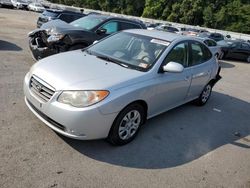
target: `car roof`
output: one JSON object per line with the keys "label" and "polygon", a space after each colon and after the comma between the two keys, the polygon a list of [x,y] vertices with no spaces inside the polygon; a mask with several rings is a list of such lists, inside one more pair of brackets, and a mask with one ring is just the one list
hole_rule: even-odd
{"label": "car roof", "polygon": [[113,19],[122,20],[130,22],[135,22],[143,25],[144,23],[142,21],[135,19],[130,19],[122,17],[114,16],[105,15],[101,14],[93,14],[89,15],[86,16],[89,16],[97,18],[102,18],[106,20],[109,19]]}
{"label": "car roof", "polygon": [[129,30],[125,30],[122,32],[126,32],[136,34],[142,35],[163,40],[165,40],[171,42],[177,39],[189,40],[193,40],[194,38],[186,36],[173,33],[163,31],[155,30],[138,29],[133,29]]}

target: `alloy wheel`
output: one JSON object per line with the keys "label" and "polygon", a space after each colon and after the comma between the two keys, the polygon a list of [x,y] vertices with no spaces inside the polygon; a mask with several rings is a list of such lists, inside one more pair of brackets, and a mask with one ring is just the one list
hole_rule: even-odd
{"label": "alloy wheel", "polygon": [[206,102],[210,96],[212,89],[211,85],[209,83],[204,89],[202,93],[202,94],[201,98],[203,103],[207,103]]}
{"label": "alloy wheel", "polygon": [[142,120],[140,112],[136,110],[131,110],[133,111],[128,112],[123,118],[120,123],[119,127],[118,132],[120,139],[125,140],[127,140],[131,138],[137,131],[141,123],[141,119]]}

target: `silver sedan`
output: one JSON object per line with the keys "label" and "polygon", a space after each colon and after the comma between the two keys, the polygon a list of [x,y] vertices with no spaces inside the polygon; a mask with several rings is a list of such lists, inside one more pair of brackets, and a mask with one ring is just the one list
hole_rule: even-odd
{"label": "silver sedan", "polygon": [[102,40],[85,49],[62,53],[44,59],[34,64],[25,77],[24,84],[25,101],[30,110],[47,125],[55,131],[67,137],[84,140],[106,138],[113,144],[118,145],[126,144],[135,138],[140,128],[146,120],[166,111],[193,100],[199,105],[203,105],[208,101],[214,84],[220,79],[218,62],[207,47],[200,41],[191,37],[158,31],[136,30],[128,30],[116,34]]}

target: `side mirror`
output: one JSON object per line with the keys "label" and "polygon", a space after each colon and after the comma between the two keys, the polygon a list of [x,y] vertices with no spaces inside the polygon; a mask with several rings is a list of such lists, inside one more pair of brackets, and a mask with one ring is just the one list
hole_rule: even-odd
{"label": "side mirror", "polygon": [[183,65],[180,64],[172,61],[168,63],[164,66],[163,67],[163,72],[166,72],[179,73],[183,72],[184,68]]}
{"label": "side mirror", "polygon": [[101,35],[105,34],[107,31],[106,29],[102,28],[98,29],[96,32],[96,34]]}

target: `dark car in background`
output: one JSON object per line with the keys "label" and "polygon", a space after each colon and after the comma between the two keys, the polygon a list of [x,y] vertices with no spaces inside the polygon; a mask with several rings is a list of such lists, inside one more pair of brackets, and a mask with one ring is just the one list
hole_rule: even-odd
{"label": "dark car in background", "polygon": [[42,24],[46,23],[47,22],[52,20],[59,19],[68,23],[72,22],[73,21],[83,17],[87,15],[79,12],[75,12],[66,10],[52,9],[46,9],[39,17],[37,21],[37,28],[40,28]]}
{"label": "dark car in background", "polygon": [[221,48],[222,52],[222,56],[221,54],[222,59],[226,59],[228,58],[232,59],[236,59],[248,62],[249,64],[250,62],[250,44],[248,42],[238,41],[237,41],[226,47],[223,47]]}
{"label": "dark car in background", "polygon": [[210,38],[216,41],[217,42],[223,40],[224,40],[225,37],[221,34],[219,33],[210,33],[208,37],[209,38]]}
{"label": "dark car in background", "polygon": [[111,34],[122,30],[131,29],[146,29],[146,26],[141,22],[137,20],[127,19],[123,18],[100,15],[90,15],[74,21],[69,24],[60,20],[54,20],[49,22],[45,24],[39,29],[37,29],[29,33],[29,45],[33,55],[34,59],[39,59],[58,53],[73,50],[84,48],[94,43],[94,41],[99,40]]}

